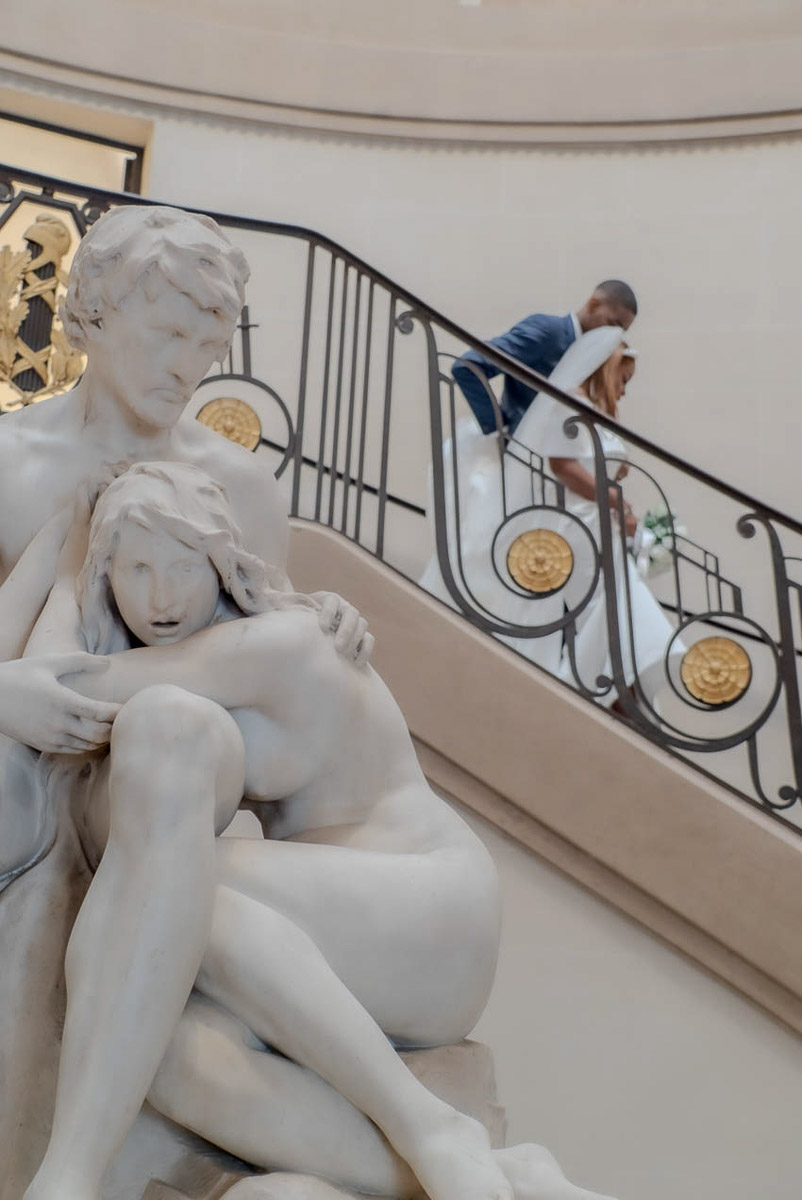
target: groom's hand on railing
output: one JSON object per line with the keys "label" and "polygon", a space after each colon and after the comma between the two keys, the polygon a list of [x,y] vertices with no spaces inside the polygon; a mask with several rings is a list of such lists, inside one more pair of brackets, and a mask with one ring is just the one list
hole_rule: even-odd
{"label": "groom's hand on railing", "polygon": [[0,731],[12,739],[42,752],[72,754],[86,753],[108,744],[114,718],[119,710],[119,705],[86,698],[59,683],[60,677],[69,673],[106,670],[107,660],[84,653],[15,660],[0,664]]}
{"label": "groom's hand on railing", "polygon": [[336,650],[344,657],[352,661],[359,666],[367,665],[374,645],[374,638],[368,631],[367,623],[355,607],[335,593],[319,592],[312,595],[320,605],[319,624],[322,631],[333,636]]}

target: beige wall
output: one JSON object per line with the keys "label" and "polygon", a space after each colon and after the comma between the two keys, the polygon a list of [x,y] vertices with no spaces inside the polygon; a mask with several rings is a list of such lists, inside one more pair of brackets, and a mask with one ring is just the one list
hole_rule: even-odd
{"label": "beige wall", "polygon": [[[642,354],[624,416],[633,427],[677,453],[794,514],[802,409],[797,403],[796,343],[802,314],[798,283],[802,244],[797,208],[798,181],[802,175],[802,136],[603,150],[447,144],[307,133],[254,123],[209,119],[143,104],[134,106],[0,72],[3,105],[97,125],[112,133],[116,121],[128,139],[135,130],[148,139],[147,192],[161,199],[308,225],[336,238],[480,336],[491,336],[533,309],[560,312],[580,303],[594,282],[608,274],[628,278],[638,291],[642,311],[631,336]],[[53,164],[70,177],[70,161]]]}
{"label": "beige wall", "polygon": [[506,910],[496,988],[474,1035],[494,1047],[501,1099],[508,1107],[510,1140],[539,1140],[551,1148],[572,1180],[627,1200],[791,1200],[802,1191],[802,1156],[799,1152],[798,1116],[802,1102],[802,1049],[799,1040],[621,916],[484,823],[472,818],[500,868]]}
{"label": "beige wall", "polygon": [[802,248],[796,189],[802,174],[802,138],[663,149],[590,151],[437,146],[295,134],[168,117],[156,121],[149,159],[149,191],[163,199],[307,224],[334,237],[478,335],[493,336],[530,311],[564,312],[581,302],[597,279],[613,275],[628,279],[637,290],[642,310],[631,336],[640,352],[637,376],[626,403],[625,419],[654,441],[792,513],[797,509],[797,450],[802,441],[802,407],[797,402],[797,343],[802,316],[798,282]]}

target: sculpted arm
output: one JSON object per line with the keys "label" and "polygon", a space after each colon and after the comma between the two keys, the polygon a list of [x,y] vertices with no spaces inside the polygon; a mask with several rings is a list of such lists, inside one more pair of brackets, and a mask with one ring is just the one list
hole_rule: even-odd
{"label": "sculpted arm", "polygon": [[27,641],[44,605],[56,576],[58,558],[71,520],[71,510],[69,507],[54,516],[33,538],[0,589],[0,663],[21,657]]}
{"label": "sculpted arm", "polygon": [[[44,752],[81,753],[108,742],[111,724],[117,710],[115,705],[95,702],[62,686],[60,679],[65,672],[82,669],[88,673],[103,665],[84,654],[57,658],[43,657],[22,661],[21,656],[37,619],[42,622],[46,614],[40,612],[57,573],[62,547],[73,513],[71,505],[50,520],[34,537],[0,590],[0,730],[10,738]],[[72,643],[63,637],[58,643],[58,649],[69,650]],[[48,646],[43,637],[39,642],[40,656]]]}
{"label": "sculpted arm", "polygon": [[[146,686],[169,683],[211,700],[225,708],[257,708],[269,715],[278,715],[308,688],[319,689],[336,655],[318,629],[315,612],[292,610],[235,620],[200,631],[179,644],[136,648],[109,656],[107,669],[99,673],[70,675],[66,682],[84,695],[122,705]],[[342,663],[338,670],[351,669]]]}
{"label": "sculpted arm", "polygon": [[[225,483],[247,546],[267,564],[269,586],[274,590],[288,592],[293,589],[286,572],[289,530],[285,504],[276,479],[251,455],[237,453],[237,471],[232,477],[226,476]],[[319,625],[323,632],[332,635],[338,653],[360,665],[366,664],[371,656],[374,640],[367,627],[367,623],[354,606],[335,593],[317,592],[312,595],[320,606]]]}
{"label": "sculpted arm", "polygon": [[43,608],[23,651],[26,658],[47,654],[68,653],[87,649],[81,631],[81,619],[75,591],[75,582],[86,553],[90,515],[89,496],[82,489],[68,513],[71,524],[58,557],[55,572],[55,580]]}

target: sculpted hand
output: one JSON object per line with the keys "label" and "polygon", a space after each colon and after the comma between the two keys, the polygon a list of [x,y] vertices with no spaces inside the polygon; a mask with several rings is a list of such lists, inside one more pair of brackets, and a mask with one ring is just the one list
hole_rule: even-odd
{"label": "sculpted hand", "polygon": [[361,666],[368,664],[374,644],[374,638],[367,630],[367,622],[361,616],[355,607],[334,593],[318,593],[313,597],[320,603],[319,624],[323,632],[334,636],[335,647],[340,654]]}
{"label": "sculpted hand", "polygon": [[119,710],[119,705],[87,699],[58,682],[65,674],[103,671],[107,668],[107,660],[84,653],[75,653],[11,661],[0,665],[0,730],[9,737],[42,752],[74,754],[86,753],[109,743],[112,721]]}

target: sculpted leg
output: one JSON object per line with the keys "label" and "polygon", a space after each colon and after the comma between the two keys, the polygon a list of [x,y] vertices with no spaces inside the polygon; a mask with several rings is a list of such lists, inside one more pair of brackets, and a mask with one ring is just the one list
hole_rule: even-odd
{"label": "sculpted leg", "polygon": [[217,893],[209,947],[198,977],[198,989],[237,1016],[258,1037],[303,1066],[311,1068],[380,1128],[397,1153],[410,1167],[432,1200],[512,1200],[512,1189],[493,1156],[485,1128],[433,1096],[410,1072],[376,1023],[332,969],[308,934],[281,913],[222,886]]}
{"label": "sculpted leg", "polygon": [[142,1103],[188,997],[207,942],[214,898],[215,829],[229,820],[242,796],[242,740],[231,718],[215,704],[164,685],[140,692],[119,714],[113,730],[109,784],[110,827],[108,845],[73,930],[66,958],[68,999],[53,1130],[47,1154],[25,1200],[99,1200],[103,1176]]}
{"label": "sculpted leg", "polygon": [[321,1176],[357,1190],[381,1196],[408,1197],[420,1190],[408,1167],[398,1158],[376,1126],[316,1073],[270,1051],[243,1024],[197,992],[190,999],[147,1098],[161,1113],[265,1171],[276,1168]]}

